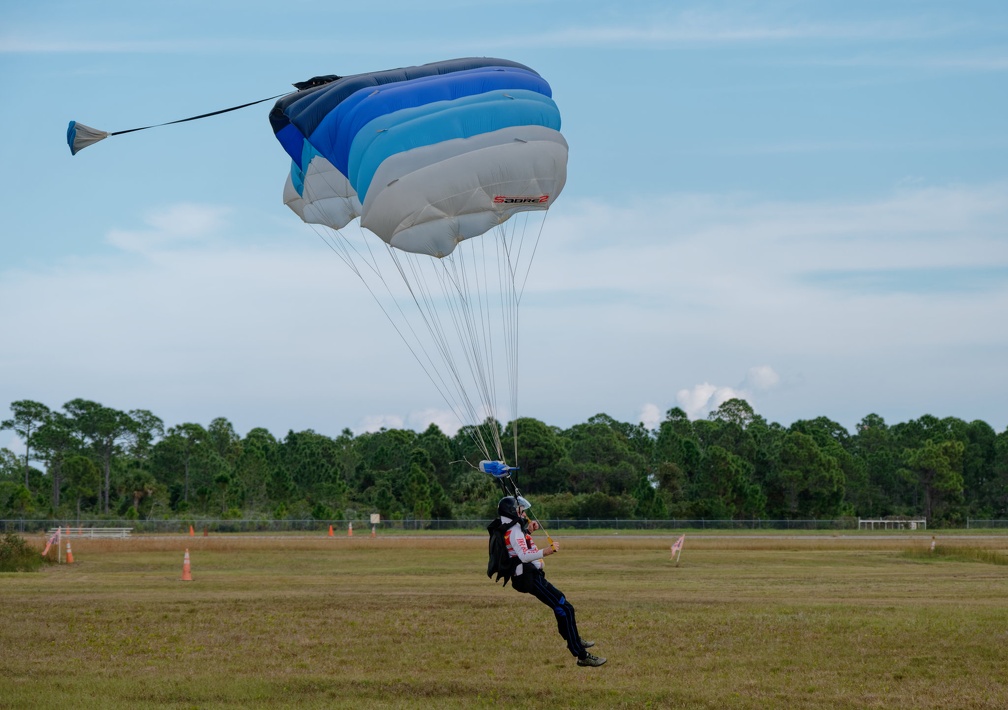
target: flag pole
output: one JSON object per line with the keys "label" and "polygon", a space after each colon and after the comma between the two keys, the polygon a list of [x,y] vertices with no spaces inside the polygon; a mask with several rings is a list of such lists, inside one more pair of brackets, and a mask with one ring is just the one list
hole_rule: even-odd
{"label": "flag pole", "polygon": [[678,565],[685,539],[685,532],[671,545],[671,554],[670,559],[674,560],[677,565]]}

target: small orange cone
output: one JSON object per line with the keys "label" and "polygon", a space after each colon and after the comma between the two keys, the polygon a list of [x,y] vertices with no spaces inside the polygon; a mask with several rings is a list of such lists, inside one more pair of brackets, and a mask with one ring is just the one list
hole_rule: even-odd
{"label": "small orange cone", "polygon": [[371,531],[371,536],[372,538],[376,537],[376,526],[373,525]]}
{"label": "small orange cone", "polygon": [[192,581],[190,561],[189,551],[186,547],[183,564],[182,581]]}
{"label": "small orange cone", "polygon": [[67,564],[73,564],[74,562],[73,556],[71,548],[70,540],[68,538],[66,546],[66,560]]}
{"label": "small orange cone", "polygon": [[193,525],[190,525],[189,528],[189,532],[190,536],[194,536],[194,530]]}
{"label": "small orange cone", "polygon": [[348,525],[348,536],[351,537],[353,536],[353,530],[352,523],[351,521]]}
{"label": "small orange cone", "polygon": [[328,535],[329,537],[333,537],[334,535],[333,526],[331,525],[329,526]]}

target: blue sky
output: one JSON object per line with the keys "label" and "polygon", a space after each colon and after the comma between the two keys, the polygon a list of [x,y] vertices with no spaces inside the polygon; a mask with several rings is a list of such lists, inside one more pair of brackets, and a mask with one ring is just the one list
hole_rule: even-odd
{"label": "blue sky", "polygon": [[[71,157],[64,140],[69,119],[112,132],[177,119],[286,92],[292,82],[327,73],[348,74],[473,55],[509,58],[532,66],[552,84],[570,147],[568,184],[546,222],[521,317],[520,414],[565,427],[599,413],[652,426],[674,405],[699,418],[730,396],[743,396],[766,418],[783,424],[824,414],[851,429],[870,412],[894,423],[927,414],[985,420],[1001,432],[1008,422],[1008,5],[1002,2],[611,2],[591,1],[382,3],[380,12],[365,4],[298,2],[39,2],[0,8],[0,136],[0,405],[29,398],[56,408],[79,396],[122,409],[150,409],[170,425],[225,416],[242,435],[254,426],[332,433],[393,425],[421,429],[431,420],[451,429],[440,397],[342,264],[281,202],[289,162],[266,121],[270,103],[201,121],[115,137]],[[18,443],[4,431],[0,447]]]}

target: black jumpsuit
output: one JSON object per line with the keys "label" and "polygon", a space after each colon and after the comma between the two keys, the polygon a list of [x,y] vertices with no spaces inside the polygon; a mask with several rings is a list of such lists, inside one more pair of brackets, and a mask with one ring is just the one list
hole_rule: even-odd
{"label": "black jumpsuit", "polygon": [[504,537],[510,556],[517,557],[520,563],[511,579],[512,587],[519,592],[531,594],[552,609],[555,615],[559,632],[566,642],[569,650],[576,658],[583,659],[587,656],[587,651],[583,645],[576,625],[575,610],[563,593],[547,581],[542,566],[543,551],[539,550],[520,522],[516,522],[505,532]]}

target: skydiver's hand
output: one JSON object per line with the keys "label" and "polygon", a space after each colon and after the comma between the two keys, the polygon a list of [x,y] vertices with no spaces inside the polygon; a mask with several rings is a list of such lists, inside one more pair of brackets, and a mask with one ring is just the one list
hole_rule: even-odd
{"label": "skydiver's hand", "polygon": [[540,529],[541,525],[535,520],[529,521],[528,527],[530,532],[534,532]]}

